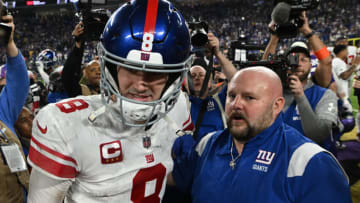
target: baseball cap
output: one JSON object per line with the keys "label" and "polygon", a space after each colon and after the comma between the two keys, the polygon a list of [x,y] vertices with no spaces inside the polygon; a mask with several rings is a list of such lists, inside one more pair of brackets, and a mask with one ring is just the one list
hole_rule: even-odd
{"label": "baseball cap", "polygon": [[348,39],[348,37],[344,35],[341,36],[336,39],[336,42],[339,42],[337,41]]}
{"label": "baseball cap", "polygon": [[291,45],[289,50],[288,53],[288,54],[290,53],[294,53],[294,52],[296,53],[300,52],[305,54],[306,56],[310,58],[310,53],[308,47],[305,42],[300,41],[296,41],[298,42],[295,42]]}
{"label": "baseball cap", "polygon": [[208,69],[206,61],[205,62],[204,58],[200,57],[196,58],[195,58],[192,64],[192,67],[196,66],[200,66],[206,70]]}

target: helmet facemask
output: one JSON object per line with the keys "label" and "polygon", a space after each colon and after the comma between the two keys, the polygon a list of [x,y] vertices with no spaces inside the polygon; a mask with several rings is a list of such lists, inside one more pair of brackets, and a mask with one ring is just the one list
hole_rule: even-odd
{"label": "helmet facemask", "polygon": [[[154,64],[130,60],[112,54],[105,49],[101,42],[98,44],[101,72],[100,88],[101,90],[102,99],[104,103],[115,117],[119,119],[124,124],[130,126],[150,126],[165,116],[174,106],[180,93],[181,85],[186,73],[189,69],[192,61],[190,57],[182,63],[174,64]],[[149,72],[162,73],[168,73],[168,80],[162,92],[161,97],[157,100],[149,102],[144,102],[131,99],[121,95],[117,75],[117,68],[118,66],[129,69]]]}

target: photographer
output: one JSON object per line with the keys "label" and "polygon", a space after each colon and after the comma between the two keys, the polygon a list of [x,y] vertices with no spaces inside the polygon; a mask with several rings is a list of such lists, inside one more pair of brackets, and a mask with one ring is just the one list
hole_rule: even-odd
{"label": "photographer", "polygon": [[[210,75],[209,79],[206,83],[205,76],[209,70],[208,65],[203,58],[196,58],[190,70],[190,75],[188,79],[188,83],[193,83],[187,88],[191,90],[188,93],[191,107],[190,108],[191,119],[192,119],[195,126],[195,131],[192,136],[186,135],[179,137],[175,142],[172,149],[173,154],[175,157],[183,152],[188,151],[192,145],[194,141],[197,142],[200,140],[207,134],[214,131],[222,130],[227,127],[225,115],[225,104],[227,89],[227,84],[225,84],[222,90],[218,93],[213,95],[209,94],[211,85],[211,80],[212,76]],[[226,78],[230,80],[237,71],[233,65],[219,49],[219,41],[217,37],[215,37],[213,33],[207,33],[208,41],[206,44],[206,50],[213,50],[214,55],[218,61]],[[169,185],[166,190],[163,202],[168,203],[189,202],[188,196],[181,192],[172,185]],[[204,84],[206,88],[203,94],[201,94],[201,89]]]}
{"label": "photographer", "polygon": [[[332,60],[331,56],[323,42],[320,39],[310,27],[305,11],[304,10],[299,18],[303,20],[304,24],[298,30],[308,41],[309,46],[311,47],[319,62],[318,67],[317,65],[313,79],[316,84],[324,88],[328,88],[331,82],[332,75],[331,66]],[[271,33],[271,37],[268,44],[266,48],[262,59],[268,60],[269,54],[274,55],[279,41],[279,37],[275,34],[275,22],[271,21],[269,25],[269,29]]]}
{"label": "photographer", "polygon": [[29,91],[29,79],[24,59],[21,53],[16,46],[13,38],[15,26],[14,25],[12,16],[3,13],[4,11],[3,2],[1,0],[1,12],[0,14],[2,23],[1,27],[3,33],[8,27],[10,36],[8,42],[5,44],[7,60],[6,65],[7,70],[6,75],[6,84],[3,88],[0,95],[0,123],[1,127],[0,138],[0,154],[1,152],[0,161],[0,203],[21,203],[25,202],[29,181],[29,174],[26,163],[23,148],[18,137],[15,132],[14,125],[23,107]]}
{"label": "photographer", "polygon": [[88,95],[99,94],[100,72],[100,63],[96,60],[92,61],[85,65],[84,71],[84,75],[86,79],[87,83],[85,84],[79,84],[81,77],[81,68],[82,60],[84,52],[84,26],[82,22],[79,22],[75,27],[72,34],[75,38],[75,45],[72,50],[69,54],[67,59],[64,65],[63,71],[61,77],[65,89],[69,96],[70,97],[75,97],[79,95]]}
{"label": "photographer", "polygon": [[[287,56],[290,54],[298,54],[298,66],[292,70],[292,72],[288,79],[288,88],[284,88],[285,105],[283,111],[285,115],[284,119],[286,123],[298,130],[306,136],[321,145],[331,134],[332,126],[336,124],[337,118],[337,97],[331,90],[323,88],[315,84],[322,84],[322,86],[326,86],[330,83],[331,77],[331,63],[328,64],[328,60],[331,62],[330,55],[326,48],[319,38],[312,30],[309,26],[305,12],[303,12],[301,17],[304,21],[304,24],[299,30],[308,40],[316,55],[319,60],[319,65],[316,70],[314,78],[309,79],[308,77],[312,66],[309,49],[304,42],[297,42],[293,43],[287,52]],[[263,59],[267,59],[269,53],[274,53],[279,39],[275,34],[272,34],[264,54]],[[275,27],[273,22],[269,26],[271,30]]]}
{"label": "photographer", "polygon": [[[207,66],[206,62],[202,59],[196,59],[195,62],[190,70],[190,78],[193,87],[189,87],[193,91],[190,91],[189,98],[191,105],[191,116],[197,128],[194,134],[194,138],[199,141],[203,136],[210,132],[217,130],[223,129],[226,127],[226,123],[224,115],[224,109],[226,97],[226,85],[218,94],[210,95],[209,93],[211,86],[211,81],[212,75],[210,75],[208,83],[206,84],[206,88],[203,94],[201,96],[201,90],[204,82],[207,82],[204,80],[207,69],[206,66]],[[219,62],[225,75],[228,80],[230,80],[237,70],[233,65],[222,53],[219,48],[219,41],[217,37],[215,37],[213,33],[208,33],[208,44],[206,45],[208,50],[213,50],[214,55]]]}

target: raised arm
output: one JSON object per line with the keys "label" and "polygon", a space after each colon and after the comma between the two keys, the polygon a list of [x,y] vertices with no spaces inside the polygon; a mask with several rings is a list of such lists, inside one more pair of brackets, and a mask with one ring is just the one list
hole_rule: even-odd
{"label": "raised arm", "polygon": [[304,10],[301,17],[304,21],[304,22],[303,26],[298,30],[308,39],[309,44],[314,52],[314,53],[319,61],[319,63],[315,71],[315,75],[314,75],[316,83],[321,86],[326,88],[329,87],[331,81],[332,73],[332,59],[330,54],[325,45],[309,26],[308,19],[306,16],[306,14]]}
{"label": "raised arm", "polygon": [[220,51],[219,45],[219,41],[217,37],[215,37],[213,33],[208,33],[208,38],[210,47],[214,50],[214,54],[217,59],[218,59],[221,66],[228,80],[230,80],[236,72],[237,70],[234,66],[231,61],[227,59],[225,55]]}

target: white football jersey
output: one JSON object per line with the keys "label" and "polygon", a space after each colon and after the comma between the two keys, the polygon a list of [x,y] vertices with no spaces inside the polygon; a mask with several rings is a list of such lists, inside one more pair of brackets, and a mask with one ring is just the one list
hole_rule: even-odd
{"label": "white football jersey", "polygon": [[[66,202],[147,202],[160,202],[164,193],[167,175],[172,171],[173,165],[171,154],[171,149],[178,129],[173,128],[174,123],[181,128],[186,129],[193,128],[185,96],[181,94],[174,108],[167,115],[173,122],[172,126],[163,118],[146,131],[142,128],[124,126],[116,120],[110,112],[106,112],[101,115],[93,122],[88,121],[88,116],[93,112],[103,106],[100,95],[86,97],[82,96],[62,101],[55,104],[50,104],[40,111],[34,120],[31,145],[28,160],[31,166],[52,178],[61,179],[69,179],[74,180],[65,198]],[[143,140],[146,135],[150,137],[151,145],[147,148],[143,146],[150,143],[148,139]]]}
{"label": "white football jersey", "polygon": [[351,45],[347,46],[348,55],[347,58],[346,64],[349,66],[351,66],[357,54],[357,48],[354,46],[349,46]]}
{"label": "white football jersey", "polygon": [[336,83],[337,87],[337,93],[341,94],[345,94],[345,98],[349,98],[350,92],[350,78],[346,80],[344,80],[339,76],[343,73],[349,69],[349,67],[342,59],[335,57],[332,61],[332,74]]}

